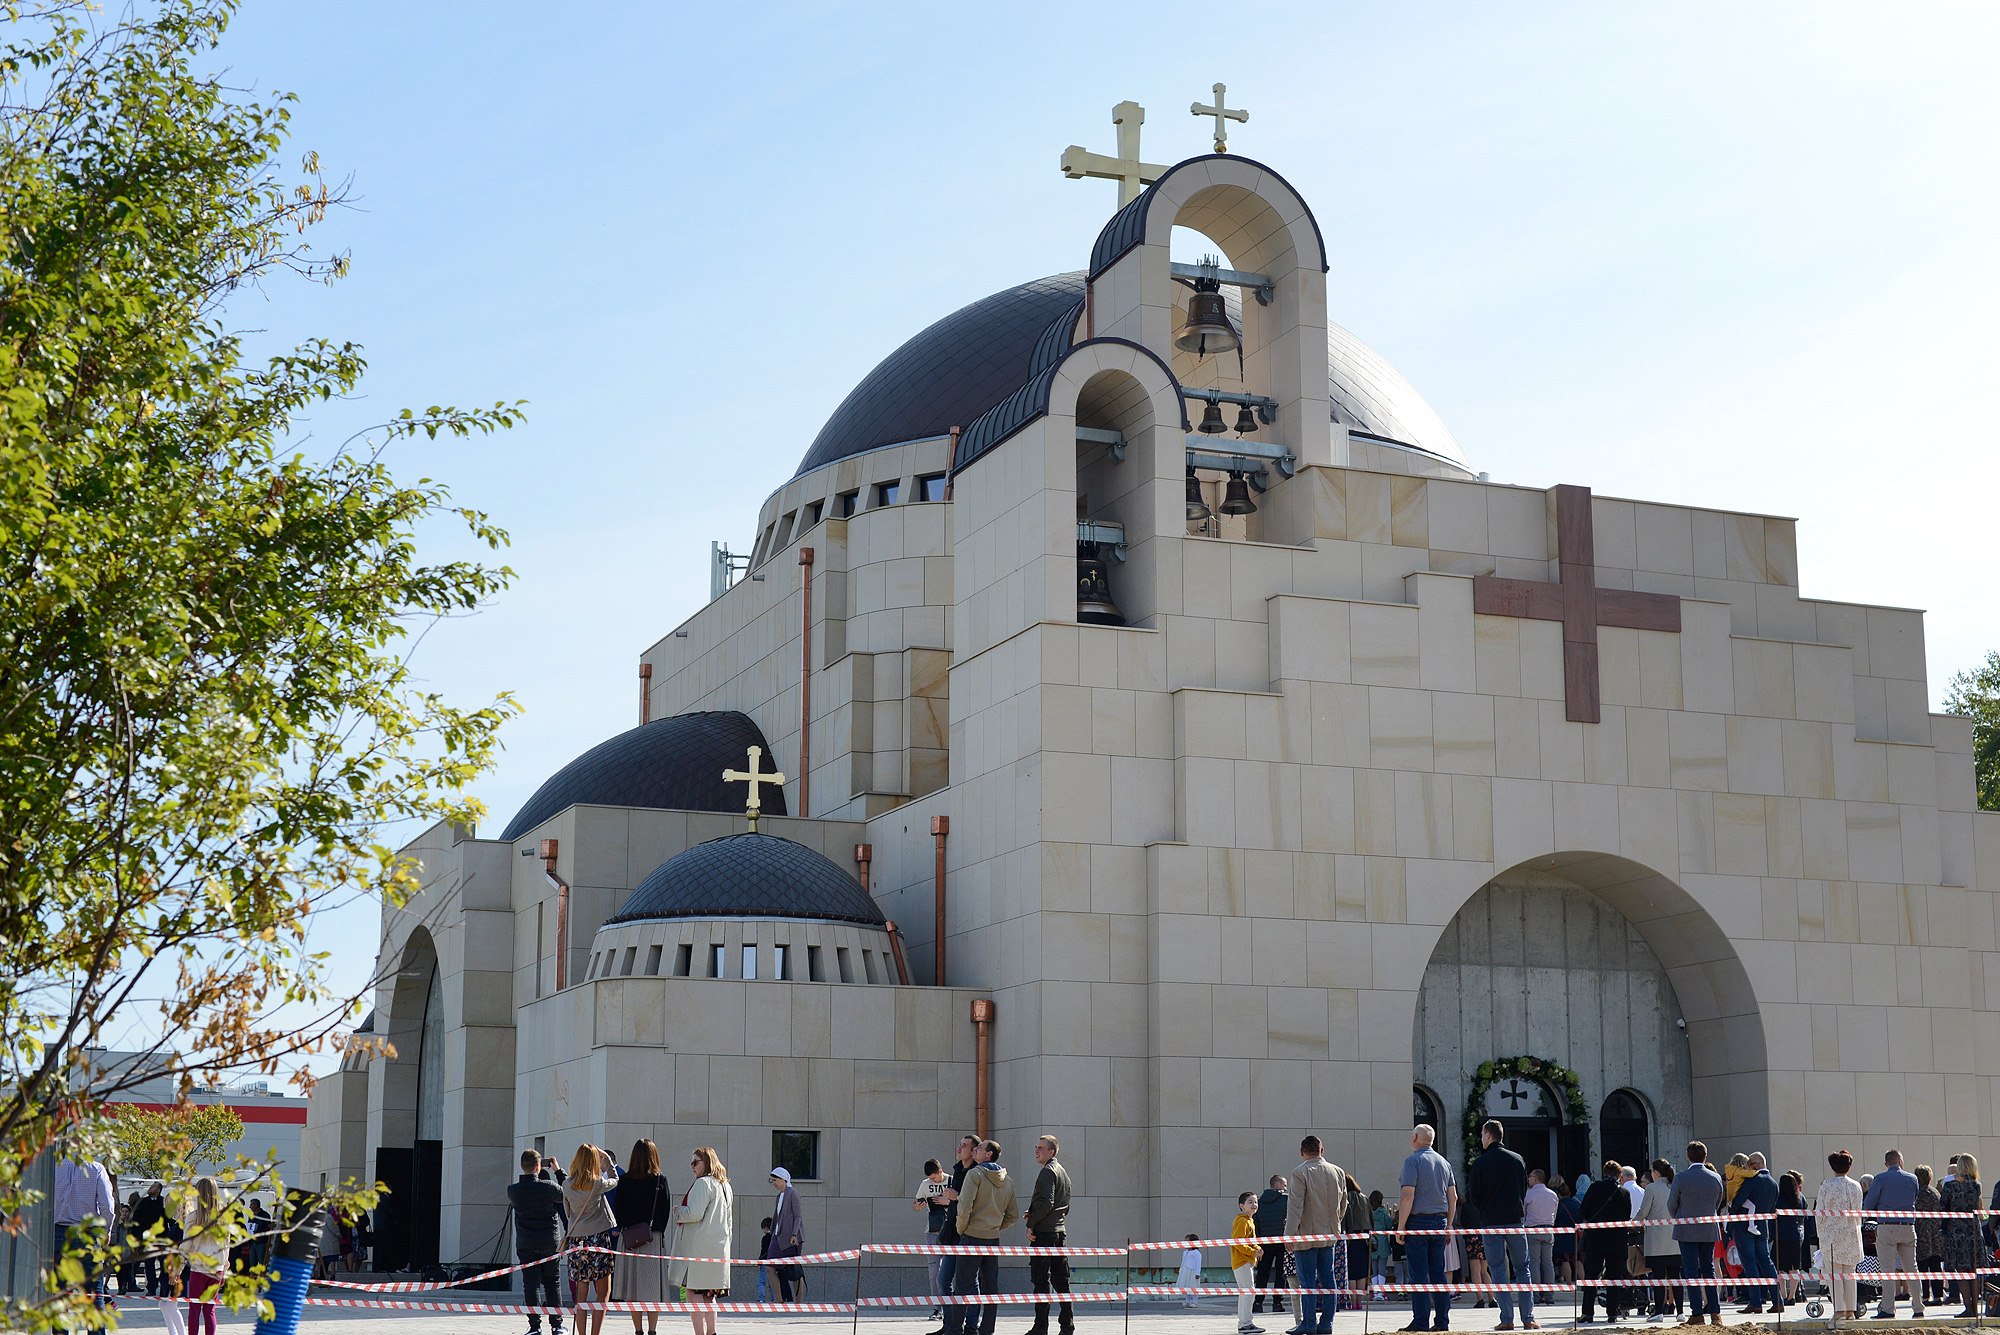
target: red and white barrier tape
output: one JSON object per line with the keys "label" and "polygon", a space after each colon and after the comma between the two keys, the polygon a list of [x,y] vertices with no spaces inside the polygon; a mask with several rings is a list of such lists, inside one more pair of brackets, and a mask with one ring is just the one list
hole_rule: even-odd
{"label": "red and white barrier tape", "polygon": [[1217,1248],[1230,1246],[1279,1245],[1290,1243],[1311,1243],[1318,1247],[1349,1240],[1366,1240],[1372,1235],[1368,1233],[1334,1233],[1332,1234],[1259,1236],[1186,1241],[1154,1242],[1132,1242],[1125,1248],[1106,1249],[1113,1252],[1202,1248]]}
{"label": "red and white barrier tape", "polygon": [[1135,1296],[1172,1296],[1200,1298],[1234,1298],[1246,1294],[1255,1296],[1320,1295],[1365,1296],[1366,1290],[1362,1288],[1245,1288],[1218,1286],[1187,1288],[1176,1285],[1135,1285],[1125,1291]]}
{"label": "red and white barrier tape", "polygon": [[569,1250],[601,1253],[633,1259],[664,1261],[676,1260],[739,1265],[814,1265],[855,1260],[864,1249],[859,1247],[842,1251],[781,1257],[773,1256],[754,1258],[685,1257],[673,1255],[644,1252],[631,1252],[585,1244],[581,1244]]}
{"label": "red and white barrier tape", "polygon": [[1025,1292],[1012,1292],[989,1294],[928,1296],[923,1295],[866,1297],[859,1299],[856,1305],[863,1308],[953,1305],[1007,1305],[1016,1304],[1124,1301],[1127,1291],[1091,1291],[1060,1294]]}
{"label": "red and white barrier tape", "polygon": [[[880,1244],[870,1243],[857,1250],[881,1254],[909,1255],[1024,1256],[1123,1256],[1127,1249],[1123,1247],[1048,1247],[992,1245]],[[852,1259],[856,1252],[845,1253],[846,1259]]]}

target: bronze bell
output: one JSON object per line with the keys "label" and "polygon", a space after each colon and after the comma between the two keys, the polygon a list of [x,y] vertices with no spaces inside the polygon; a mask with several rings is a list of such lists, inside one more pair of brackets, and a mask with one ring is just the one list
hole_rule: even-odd
{"label": "bronze bell", "polygon": [[1085,624],[1123,626],[1127,620],[1112,599],[1108,585],[1107,565],[1096,542],[1078,542],[1078,621]]}
{"label": "bronze bell", "polygon": [[1251,497],[1249,485],[1244,475],[1239,472],[1231,472],[1226,488],[1225,497],[1219,512],[1226,515],[1246,515],[1257,512],[1257,507]]}
{"label": "bronze bell", "polygon": [[1187,471],[1186,490],[1186,518],[1188,522],[1195,523],[1204,521],[1210,516],[1211,511],[1205,500],[1201,485],[1193,469],[1189,467]]}
{"label": "bronze bell", "polygon": [[1240,408],[1238,417],[1234,429],[1240,435],[1253,434],[1260,428],[1255,414],[1249,404],[1242,404]]}
{"label": "bronze bell", "polygon": [[1194,280],[1194,293],[1189,302],[1187,319],[1183,332],[1174,342],[1175,348],[1194,352],[1203,357],[1232,351],[1240,346],[1241,338],[1229,321],[1219,283],[1216,279],[1203,277]]}
{"label": "bronze bell", "polygon": [[1197,429],[1204,434],[1221,434],[1228,430],[1218,401],[1209,401]]}

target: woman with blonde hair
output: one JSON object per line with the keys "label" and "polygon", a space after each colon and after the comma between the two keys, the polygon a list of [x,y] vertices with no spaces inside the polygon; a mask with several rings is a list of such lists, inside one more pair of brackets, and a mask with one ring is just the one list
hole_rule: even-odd
{"label": "woman with blonde hair", "polygon": [[[1977,1218],[1946,1218],[1942,1222],[1945,1271],[1972,1272],[1980,1265],[1983,1250]],[[1981,1205],[1978,1162],[1969,1154],[1959,1156],[1954,1177],[1939,1188],[1940,1209],[1948,1214],[1978,1211]],[[1966,1304],[1960,1318],[1977,1317],[1978,1279],[1954,1281]]]}
{"label": "woman with blonde hair", "polygon": [[[703,1147],[694,1150],[689,1164],[695,1179],[672,1216],[677,1229],[671,1255],[680,1258],[670,1263],[668,1281],[671,1286],[686,1286],[689,1302],[725,1300],[730,1289],[730,1260],[734,1201],[725,1166],[713,1148]],[[697,1309],[690,1313],[694,1335],[715,1335],[715,1312]]]}
{"label": "woman with blonde hair", "polygon": [[229,1216],[222,1204],[220,1190],[216,1178],[204,1174],[193,1181],[191,1198],[181,1208],[183,1239],[178,1250],[187,1260],[186,1291],[188,1302],[186,1321],[190,1335],[215,1335],[215,1302],[202,1299],[219,1286],[230,1265]]}
{"label": "woman with blonde hair", "polygon": [[1857,1283],[1854,1272],[1863,1259],[1862,1220],[1863,1188],[1847,1174],[1853,1165],[1853,1156],[1844,1150],[1828,1155],[1828,1163],[1835,1176],[1822,1183],[1816,1198],[1815,1207],[1825,1266],[1835,1309],[1833,1325],[1855,1318],[1857,1305]]}
{"label": "woman with blonde hair", "polygon": [[599,1335],[606,1315],[601,1309],[588,1314],[592,1321],[587,1328],[582,1307],[594,1285],[598,1304],[609,1300],[617,1236],[618,1223],[609,1198],[618,1181],[609,1173],[610,1157],[597,1147],[586,1142],[575,1151],[562,1192],[569,1226],[565,1238],[565,1248],[592,1247],[602,1251],[572,1251],[567,1262],[578,1305],[574,1321],[575,1335]]}

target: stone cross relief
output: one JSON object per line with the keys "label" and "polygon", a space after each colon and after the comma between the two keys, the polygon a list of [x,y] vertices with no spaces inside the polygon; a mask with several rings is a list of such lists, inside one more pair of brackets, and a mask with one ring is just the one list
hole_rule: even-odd
{"label": "stone cross relief", "polygon": [[760,786],[766,784],[783,785],[787,780],[783,773],[761,771],[762,748],[752,744],[748,749],[748,772],[725,769],[720,776],[724,782],[748,782],[749,793],[745,811],[751,833],[755,833],[761,809]]}
{"label": "stone cross relief", "polygon": [[1475,577],[1472,585],[1475,614],[1557,621],[1563,624],[1564,695],[1567,721],[1591,723],[1601,722],[1598,626],[1674,632],[1681,631],[1681,604],[1678,596],[1599,587],[1595,582],[1594,537],[1590,488],[1561,484],[1553,489],[1556,510],[1559,582],[1553,583],[1488,576]]}
{"label": "stone cross relief", "polygon": [[1247,123],[1249,112],[1245,110],[1227,108],[1225,95],[1226,85],[1217,82],[1213,87],[1214,105],[1205,105],[1198,101],[1191,105],[1191,114],[1198,117],[1211,115],[1215,121],[1213,140],[1214,150],[1217,154],[1227,153],[1227,120]]}
{"label": "stone cross relief", "polygon": [[1060,160],[1060,168],[1069,179],[1099,178],[1119,181],[1119,207],[1137,198],[1144,188],[1166,172],[1166,166],[1140,161],[1140,129],[1145,117],[1144,109],[1134,101],[1119,102],[1112,110],[1113,121],[1117,129],[1117,154],[1114,158],[1092,153],[1075,144],[1065,148]]}

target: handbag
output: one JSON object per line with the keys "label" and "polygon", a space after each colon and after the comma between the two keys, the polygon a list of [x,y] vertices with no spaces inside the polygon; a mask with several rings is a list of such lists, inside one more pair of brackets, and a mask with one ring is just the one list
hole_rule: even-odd
{"label": "handbag", "polygon": [[1642,1247],[1635,1244],[1628,1244],[1626,1261],[1627,1275],[1635,1278],[1649,1275],[1651,1271],[1646,1262]]}
{"label": "handbag", "polygon": [[649,1245],[655,1239],[650,1220],[657,1212],[658,1200],[662,1181],[656,1177],[653,1199],[642,1222],[625,1225],[620,1231],[621,1249],[628,1252],[636,1252]]}
{"label": "handbag", "polygon": [[1732,1241],[1728,1245],[1726,1253],[1726,1260],[1728,1265],[1741,1269],[1742,1263],[1736,1243]]}

